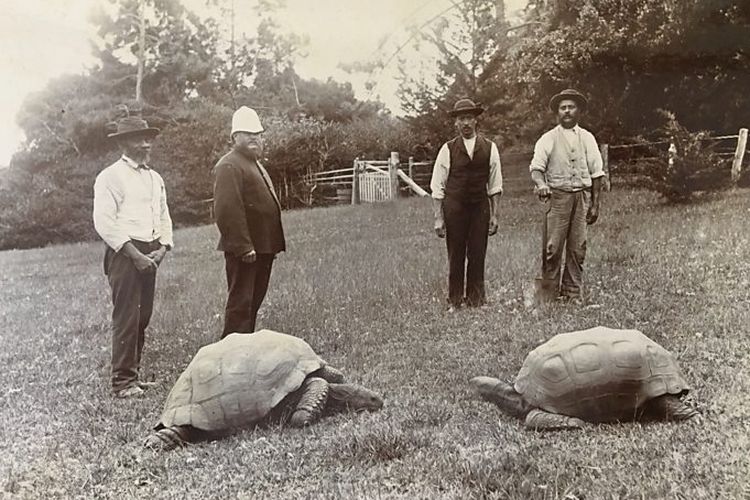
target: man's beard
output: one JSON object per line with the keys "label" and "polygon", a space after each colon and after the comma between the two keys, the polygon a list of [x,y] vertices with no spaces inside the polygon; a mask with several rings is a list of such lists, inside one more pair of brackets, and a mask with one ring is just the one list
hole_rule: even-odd
{"label": "man's beard", "polygon": [[242,153],[248,158],[256,161],[260,159],[262,155],[262,148],[259,146],[241,146],[238,150]]}

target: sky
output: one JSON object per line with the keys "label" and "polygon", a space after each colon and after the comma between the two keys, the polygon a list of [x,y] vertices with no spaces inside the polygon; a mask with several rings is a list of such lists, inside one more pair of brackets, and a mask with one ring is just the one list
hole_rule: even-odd
{"label": "sky", "polygon": [[[295,68],[302,77],[324,79],[330,77],[339,82],[351,82],[358,98],[378,98],[393,111],[399,113],[395,78],[397,66],[395,60],[384,71],[373,74],[378,84],[372,94],[364,88],[366,75],[352,75],[339,68],[339,64],[370,60],[375,57],[389,58],[408,38],[407,26],[422,25],[454,4],[454,0],[286,0],[287,8],[278,15],[284,30],[308,37],[307,56],[297,62]],[[91,56],[90,41],[97,36],[88,19],[89,11],[104,0],[0,0],[0,80],[0,167],[8,165],[10,158],[25,137],[16,124],[16,115],[27,93],[41,90],[51,79],[66,73],[82,73],[95,62]],[[234,0],[239,25],[244,7],[248,13],[252,0]],[[527,0],[506,0],[506,10],[510,13],[524,6]],[[206,0],[184,0],[186,5],[199,12]],[[411,49],[409,44],[398,55],[404,55]]]}

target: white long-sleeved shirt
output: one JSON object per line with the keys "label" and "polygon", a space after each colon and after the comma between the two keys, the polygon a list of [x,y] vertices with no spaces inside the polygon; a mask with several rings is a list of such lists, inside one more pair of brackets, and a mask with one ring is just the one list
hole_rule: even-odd
{"label": "white long-sleeved shirt", "polygon": [[158,240],[162,244],[171,248],[173,244],[173,234],[172,223],[168,208],[165,187],[162,177],[156,172],[146,166],[139,167],[133,160],[124,155],[120,159],[100,172],[94,184],[94,201],[93,218],[96,231],[109,247],[118,252],[130,239],[147,242]]}
{"label": "white long-sleeved shirt", "polygon": [[[442,200],[446,196],[444,192],[449,173],[451,161],[449,148],[447,143],[444,143],[440,149],[436,158],[434,166],[430,185],[433,199]],[[501,166],[499,152],[495,143],[490,141],[491,146],[490,153],[490,169],[487,187],[487,194],[490,196],[503,192]],[[473,158],[477,135],[469,139],[462,138],[466,150],[470,158]]]}

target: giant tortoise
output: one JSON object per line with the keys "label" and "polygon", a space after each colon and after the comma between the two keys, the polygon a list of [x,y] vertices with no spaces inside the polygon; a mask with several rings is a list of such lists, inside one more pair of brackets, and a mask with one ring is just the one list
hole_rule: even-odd
{"label": "giant tortoise", "polygon": [[687,394],[689,388],[672,354],[637,330],[612,329],[600,326],[590,329],[557,335],[535,349],[528,354],[513,385],[496,378],[482,376],[471,379],[472,384],[481,396],[512,416],[524,419],[528,428],[544,430],[582,427],[587,422],[612,422],[647,418],[673,420],[686,420],[699,414],[681,401],[681,396]]}
{"label": "giant tortoise", "polygon": [[379,410],[384,403],[377,394],[361,386],[345,383],[343,374],[320,358],[303,339],[270,330],[262,330],[251,334],[233,333],[218,342],[202,347],[178,379],[168,395],[160,421],[144,444],[148,447],[158,449],[170,449],[187,442],[230,433],[235,430],[271,420],[282,422],[287,421],[291,426],[300,427],[313,423],[324,413],[346,410]]}

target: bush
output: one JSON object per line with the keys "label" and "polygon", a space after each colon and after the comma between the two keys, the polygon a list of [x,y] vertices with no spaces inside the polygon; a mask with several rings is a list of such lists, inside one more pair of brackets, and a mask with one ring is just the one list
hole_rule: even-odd
{"label": "bush", "polygon": [[[101,140],[96,149],[77,153],[69,148],[54,155],[32,148],[15,156],[10,169],[0,173],[0,249],[25,248],[97,238],[92,222],[93,186],[96,174],[118,157],[115,145]],[[283,207],[290,208],[329,203],[336,193],[314,192],[301,180],[304,174],[331,169],[351,167],[354,157],[386,159],[391,151],[398,151],[405,159],[414,144],[403,123],[388,116],[375,116],[365,119],[355,119],[346,124],[326,122],[311,118],[291,119],[285,116],[261,116],[266,132],[266,165]],[[210,223],[208,199],[213,195],[212,166],[228,151],[232,109],[210,100],[196,98],[174,108],[162,110],[163,118],[148,116],[149,122],[162,128],[162,132],[154,143],[151,165],[164,177],[171,215],[176,227]]]}
{"label": "bush", "polygon": [[660,132],[671,139],[674,148],[659,151],[660,164],[650,170],[650,176],[653,182],[653,186],[669,203],[687,203],[695,200],[699,195],[720,190],[729,185],[729,169],[725,162],[715,153],[714,146],[707,139],[710,135],[707,131],[690,132],[678,122],[674,114],[668,111],[660,110],[666,121]]}
{"label": "bush", "polygon": [[166,125],[155,142],[151,162],[156,170],[163,176],[167,190],[168,203],[174,224],[178,227],[210,223],[209,203],[204,201],[213,197],[213,187],[212,168],[216,163],[229,149],[229,135],[232,113],[231,109],[205,99],[198,98],[191,100],[174,110],[171,122]]}
{"label": "bush", "polygon": [[[104,159],[85,157],[73,157],[58,163],[43,173],[31,173],[12,167],[3,172],[3,181],[0,186],[0,250],[15,248],[29,248],[74,241],[90,240],[96,238],[92,220],[93,198],[93,178],[98,170],[105,166]],[[57,181],[65,169],[70,172],[68,181],[62,184]],[[91,172],[87,180],[83,181],[83,172]],[[73,173],[74,168],[80,169]]]}
{"label": "bush", "polygon": [[291,120],[284,117],[271,116],[262,118],[266,133],[265,164],[274,183],[282,205],[286,208],[307,206],[319,199],[302,180],[304,175],[322,171],[352,167],[354,158],[387,159],[391,151],[398,151],[405,160],[415,142],[403,123],[389,116],[375,116],[365,119],[355,119],[347,123],[326,122],[310,118]]}

